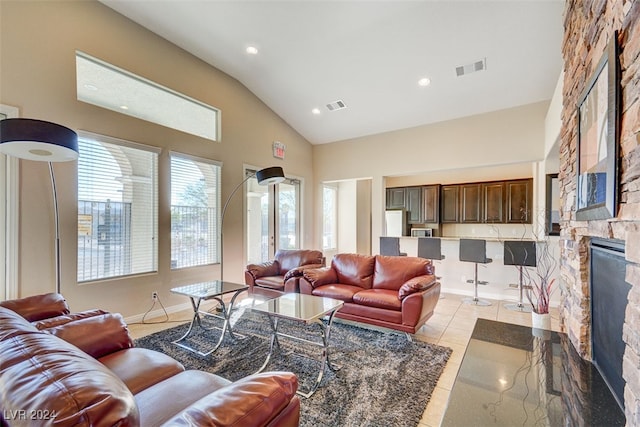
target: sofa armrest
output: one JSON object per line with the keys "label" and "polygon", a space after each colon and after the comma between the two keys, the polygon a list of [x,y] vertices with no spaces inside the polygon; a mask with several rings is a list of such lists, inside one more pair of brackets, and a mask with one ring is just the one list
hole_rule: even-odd
{"label": "sofa armrest", "polygon": [[121,315],[116,313],[108,313],[104,314],[77,320],[42,330],[56,336],[74,345],[93,357],[98,358],[126,348],[134,347],[134,343],[130,336],[126,325]]}
{"label": "sofa armrest", "polygon": [[337,283],[338,279],[336,271],[330,267],[323,267],[321,268],[315,268],[305,269],[303,272],[303,276],[306,281],[314,288],[327,284],[333,283]]}
{"label": "sofa armrest", "polygon": [[428,289],[436,283],[436,279],[435,275],[421,275],[413,278],[404,283],[400,288],[398,292],[398,299],[402,300],[409,295],[418,292]]}
{"label": "sofa armrest", "polygon": [[38,295],[0,302],[0,305],[13,311],[19,314],[27,320],[31,322],[54,317],[61,315],[65,315],[70,313],[69,308],[63,296],[58,293],[50,293],[46,294]]}
{"label": "sofa armrest", "polygon": [[232,426],[263,426],[267,425],[292,403],[297,406],[297,411],[290,411],[291,422],[284,422],[280,425],[298,425],[299,417],[299,398],[295,395],[299,384],[296,375],[290,372],[266,372],[264,373],[251,375],[221,388],[197,401],[186,408],[164,424],[168,426],[217,425]]}
{"label": "sofa armrest", "polygon": [[99,309],[93,309],[80,312],[72,313],[66,315],[62,315],[54,317],[33,322],[33,325],[39,330],[52,328],[74,321],[86,318],[105,314],[109,312]]}
{"label": "sofa armrest", "polygon": [[270,276],[276,276],[280,275],[280,268],[279,263],[275,260],[259,264],[250,264],[246,266],[246,272],[252,276],[254,280],[261,277]]}
{"label": "sofa armrest", "polygon": [[324,265],[322,264],[307,264],[289,270],[284,276],[284,280],[285,282],[291,278],[296,277],[302,277],[305,269],[315,269],[324,267]]}

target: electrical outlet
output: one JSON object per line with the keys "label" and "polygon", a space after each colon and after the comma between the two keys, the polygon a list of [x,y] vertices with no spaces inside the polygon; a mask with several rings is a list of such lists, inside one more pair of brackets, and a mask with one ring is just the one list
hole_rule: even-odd
{"label": "electrical outlet", "polygon": [[153,291],[151,294],[152,301],[153,299],[155,302],[158,298],[158,293],[157,291]]}

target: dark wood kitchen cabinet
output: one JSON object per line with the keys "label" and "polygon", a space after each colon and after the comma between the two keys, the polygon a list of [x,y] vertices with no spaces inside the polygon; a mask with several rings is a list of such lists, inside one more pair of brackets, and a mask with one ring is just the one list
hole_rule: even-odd
{"label": "dark wood kitchen cabinet", "polygon": [[405,187],[400,187],[398,188],[386,188],[386,209],[405,209]]}
{"label": "dark wood kitchen cabinet", "polygon": [[502,182],[483,183],[482,188],[482,222],[489,223],[503,223],[505,219],[504,211],[505,199],[505,182],[501,181]]}
{"label": "dark wood kitchen cabinet", "polygon": [[476,183],[478,184],[464,184],[460,185],[460,222],[465,223],[477,223],[481,222],[481,194],[482,184]]}
{"label": "dark wood kitchen cabinet", "polygon": [[439,205],[440,185],[431,185],[422,187],[422,207],[423,223],[439,223]]}
{"label": "dark wood kitchen cabinet", "polygon": [[455,223],[459,222],[459,193],[460,185],[442,185],[440,195],[441,223]]}
{"label": "dark wood kitchen cabinet", "polygon": [[506,191],[506,223],[532,223],[532,217],[531,213],[532,205],[533,179],[526,179],[524,180],[518,180],[508,181],[505,183]]}
{"label": "dark wood kitchen cabinet", "polygon": [[406,187],[405,192],[405,208],[408,212],[407,217],[407,222],[410,224],[419,224],[423,222],[422,213],[422,191],[423,187]]}

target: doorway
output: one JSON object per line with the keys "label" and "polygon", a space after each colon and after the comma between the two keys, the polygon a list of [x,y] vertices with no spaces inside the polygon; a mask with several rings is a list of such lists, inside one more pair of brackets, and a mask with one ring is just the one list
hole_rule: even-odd
{"label": "doorway", "polygon": [[[258,184],[257,180],[254,175],[247,181],[246,206],[247,229],[246,252],[247,263],[262,263],[272,259],[278,249],[300,249],[300,180],[290,178],[286,178],[284,182],[271,186],[262,186]],[[255,170],[246,170],[247,176],[255,174]]]}

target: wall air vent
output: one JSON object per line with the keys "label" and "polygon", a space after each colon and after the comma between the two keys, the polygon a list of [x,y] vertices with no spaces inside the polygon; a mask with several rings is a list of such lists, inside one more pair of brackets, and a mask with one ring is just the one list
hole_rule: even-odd
{"label": "wall air vent", "polygon": [[456,74],[458,77],[479,71],[486,70],[486,58],[472,63],[456,67]]}
{"label": "wall air vent", "polygon": [[338,100],[327,104],[326,106],[329,111],[335,111],[340,110],[346,108],[346,104],[341,100]]}

